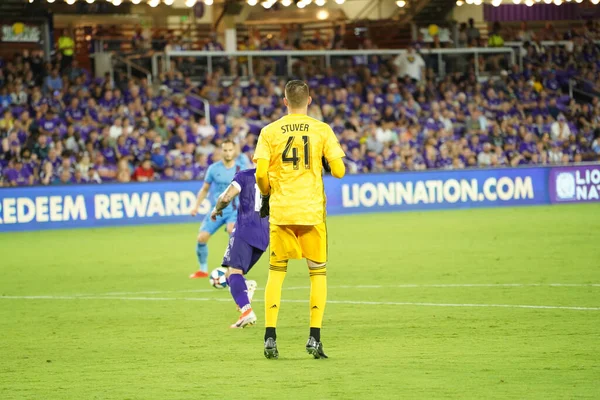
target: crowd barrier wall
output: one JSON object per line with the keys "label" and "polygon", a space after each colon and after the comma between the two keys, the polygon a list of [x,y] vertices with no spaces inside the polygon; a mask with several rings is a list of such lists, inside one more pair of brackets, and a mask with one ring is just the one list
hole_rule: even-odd
{"label": "crowd barrier wall", "polygon": [[[600,201],[600,164],[557,167],[514,168],[372,174],[350,175],[341,180],[325,177],[328,215],[342,215],[375,212],[389,212],[421,210],[462,209],[467,208],[536,205]],[[212,206],[207,200],[201,205],[198,218],[190,216],[197,192],[201,186],[200,181],[168,182],[30,187],[0,189],[0,232],[27,231],[53,229],[171,223],[199,222],[210,211]]]}

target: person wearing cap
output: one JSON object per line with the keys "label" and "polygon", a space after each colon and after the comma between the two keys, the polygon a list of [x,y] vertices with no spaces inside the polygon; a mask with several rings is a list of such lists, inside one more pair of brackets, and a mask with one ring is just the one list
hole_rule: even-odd
{"label": "person wearing cap", "polygon": [[152,146],[151,161],[153,165],[157,170],[162,171],[166,164],[166,152],[160,143],[155,142]]}
{"label": "person wearing cap", "polygon": [[560,140],[561,141],[568,140],[571,135],[570,129],[563,114],[559,114],[556,122],[552,123],[551,128],[551,136],[554,141]]}
{"label": "person wearing cap", "polygon": [[549,151],[548,152],[548,162],[551,164],[560,164],[562,161],[563,157],[563,153],[560,149],[560,142],[553,142]]}

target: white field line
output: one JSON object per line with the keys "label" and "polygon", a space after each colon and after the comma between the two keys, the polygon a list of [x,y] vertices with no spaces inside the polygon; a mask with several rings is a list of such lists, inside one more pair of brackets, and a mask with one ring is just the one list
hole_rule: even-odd
{"label": "white field line", "polygon": [[[339,300],[329,300],[328,304],[357,305],[380,305],[403,306],[445,307],[509,308],[522,309],[540,309],[563,310],[592,311],[600,311],[600,307],[559,306],[539,305],[521,305],[499,304],[439,303],[413,302],[364,301]],[[117,297],[95,296],[0,296],[0,299],[11,300],[108,300],[131,301],[206,301],[233,302],[228,298],[191,298],[181,297],[177,298],[161,297]],[[308,303],[308,300],[283,300],[283,302],[292,303]],[[262,302],[259,298],[254,302]]]}
{"label": "white field line", "polygon": [[[540,283],[533,283],[529,284],[521,283],[507,283],[503,284],[410,284],[388,285],[347,285],[329,286],[328,289],[371,289],[394,288],[484,288],[527,287],[600,287],[600,283],[596,284],[586,284]],[[186,290],[164,291],[148,291],[126,292],[111,292],[100,294],[81,294],[75,296],[121,296],[130,295],[153,294],[186,293],[205,293],[214,292],[215,289],[196,289]],[[284,290],[306,290],[311,288],[308,286],[299,286],[295,287],[284,287]],[[261,287],[256,290],[264,290]]]}

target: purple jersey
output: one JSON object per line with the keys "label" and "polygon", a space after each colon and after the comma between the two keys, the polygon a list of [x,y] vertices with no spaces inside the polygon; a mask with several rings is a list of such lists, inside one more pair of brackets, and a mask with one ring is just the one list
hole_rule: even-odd
{"label": "purple jersey", "polygon": [[263,251],[266,250],[269,244],[269,223],[268,218],[261,218],[259,214],[260,206],[260,193],[256,182],[255,175],[256,169],[249,169],[238,172],[234,177],[232,183],[240,192],[238,198],[239,204],[235,230],[232,236],[242,239],[250,245]]}

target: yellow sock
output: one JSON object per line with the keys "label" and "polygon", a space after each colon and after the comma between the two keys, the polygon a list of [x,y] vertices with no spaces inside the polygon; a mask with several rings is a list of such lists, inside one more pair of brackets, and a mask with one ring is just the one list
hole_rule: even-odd
{"label": "yellow sock", "polygon": [[311,284],[310,293],[310,328],[321,328],[325,309],[327,294],[327,287],[326,266],[321,267],[311,268],[310,267],[309,272]]}
{"label": "yellow sock", "polygon": [[265,326],[275,328],[277,324],[278,314],[280,307],[282,286],[287,272],[287,266],[278,266],[270,265],[269,270],[268,278],[265,289]]}

